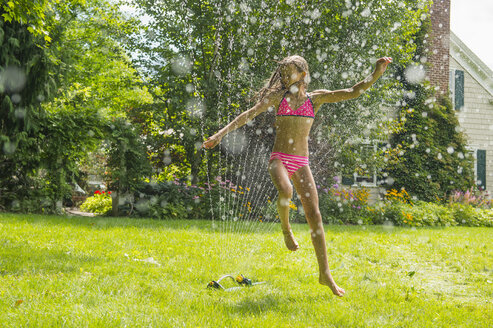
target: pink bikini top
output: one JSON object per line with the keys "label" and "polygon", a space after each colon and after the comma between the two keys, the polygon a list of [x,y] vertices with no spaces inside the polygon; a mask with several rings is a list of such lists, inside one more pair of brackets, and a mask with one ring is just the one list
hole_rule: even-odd
{"label": "pink bikini top", "polygon": [[307,93],[307,100],[300,106],[295,110],[292,110],[289,105],[287,101],[284,96],[287,94],[287,91],[285,95],[284,95],[277,112],[277,116],[297,116],[314,118],[314,115],[313,104],[310,98]]}

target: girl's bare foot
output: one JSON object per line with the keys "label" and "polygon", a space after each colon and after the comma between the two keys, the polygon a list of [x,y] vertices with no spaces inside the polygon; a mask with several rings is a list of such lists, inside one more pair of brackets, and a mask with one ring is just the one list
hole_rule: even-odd
{"label": "girl's bare foot", "polygon": [[345,293],[345,291],[337,285],[330,274],[326,275],[321,273],[319,277],[319,283],[327,286],[331,289],[334,294],[340,297],[342,297]]}
{"label": "girl's bare foot", "polygon": [[296,251],[299,247],[298,243],[297,243],[291,230],[287,231],[283,231],[284,239],[286,245],[288,249],[292,251]]}

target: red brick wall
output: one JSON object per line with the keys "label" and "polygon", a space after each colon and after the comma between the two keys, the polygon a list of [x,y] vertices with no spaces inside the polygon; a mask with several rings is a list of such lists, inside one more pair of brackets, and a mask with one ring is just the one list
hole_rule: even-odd
{"label": "red brick wall", "polygon": [[427,77],[434,86],[438,86],[439,90],[438,95],[443,94],[448,91],[449,79],[449,54],[450,32],[450,0],[433,0],[433,4],[430,10],[431,25],[431,29],[428,41],[430,44],[428,55],[428,61],[431,65],[427,73]]}

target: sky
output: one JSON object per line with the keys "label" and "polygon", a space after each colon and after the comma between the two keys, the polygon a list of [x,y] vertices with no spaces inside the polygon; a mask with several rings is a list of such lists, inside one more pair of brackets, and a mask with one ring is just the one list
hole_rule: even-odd
{"label": "sky", "polygon": [[493,38],[490,33],[493,33],[493,0],[451,0],[450,26],[453,32],[493,71]]}

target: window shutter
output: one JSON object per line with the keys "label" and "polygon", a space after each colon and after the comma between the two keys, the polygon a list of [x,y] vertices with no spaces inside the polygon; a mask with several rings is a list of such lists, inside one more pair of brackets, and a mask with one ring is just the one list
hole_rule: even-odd
{"label": "window shutter", "polygon": [[353,176],[347,175],[343,175],[342,178],[342,184],[345,185],[353,185],[354,181],[354,180]]}
{"label": "window shutter", "polygon": [[477,153],[477,174],[478,188],[479,186],[483,189],[486,189],[486,150],[479,150],[478,148]]}
{"label": "window shutter", "polygon": [[454,93],[455,97],[455,109],[457,110],[461,110],[464,106],[464,71],[459,70],[455,70],[455,88]]}

